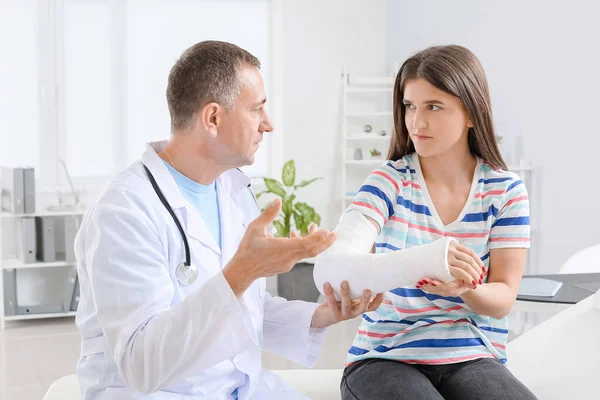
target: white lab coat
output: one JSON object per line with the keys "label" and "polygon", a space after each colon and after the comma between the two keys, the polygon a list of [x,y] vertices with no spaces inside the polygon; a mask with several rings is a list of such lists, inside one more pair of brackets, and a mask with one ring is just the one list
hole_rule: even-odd
{"label": "white lab coat", "polygon": [[[157,154],[164,146],[164,142],[150,144],[140,160],[118,175],[89,209],[76,239],[76,253],[81,292],[76,321],[82,337],[81,357],[76,368],[83,400],[117,400],[128,399],[179,400],[231,399],[231,393],[237,386],[239,399],[288,399],[303,398],[276,375],[261,367],[261,351],[265,349],[309,367],[316,361],[324,339],[324,329],[310,329],[310,323],[316,304],[271,297],[265,290],[265,278],[255,281],[238,301],[221,272],[234,253],[247,226],[259,213],[246,176],[234,169],[223,174],[217,181],[222,228],[222,250],[218,247],[201,216],[182,196],[175,181]],[[178,265],[185,260],[184,244],[175,223],[153,190],[142,164],[148,167],[181,222],[189,242],[192,262],[200,270],[197,282],[185,287],[178,282],[175,272]]]}

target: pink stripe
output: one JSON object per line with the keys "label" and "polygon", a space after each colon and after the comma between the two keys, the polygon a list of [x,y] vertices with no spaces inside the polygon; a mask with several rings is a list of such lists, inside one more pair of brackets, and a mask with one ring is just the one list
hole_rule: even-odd
{"label": "pink stripe", "polygon": [[363,202],[352,202],[352,204],[361,206],[366,207],[375,211],[385,220],[386,218],[382,212],[381,210],[380,210],[376,207],[370,204]]}
{"label": "pink stripe", "polygon": [[[451,324],[465,322],[469,322],[465,319],[461,319],[459,320],[454,320],[442,321],[431,324],[427,324],[417,327],[416,329],[424,327],[428,327],[436,325],[447,324]],[[400,333],[407,333],[415,329],[408,328],[407,328]]]}
{"label": "pink stripe", "polygon": [[492,195],[500,195],[504,194],[504,190],[491,190],[485,193],[477,193],[474,198],[478,198],[485,199],[485,197]]}
{"label": "pink stripe", "polygon": [[386,299],[383,302],[384,304],[391,305],[398,311],[404,313],[412,314],[426,312],[436,310],[440,310],[441,308],[437,306],[431,306],[423,308],[417,309],[404,309],[393,305],[391,301]]}
{"label": "pink stripe", "polygon": [[483,164],[487,165],[493,169],[494,171],[498,172],[501,170],[497,168],[493,165],[486,161],[483,161]]}
{"label": "pink stripe", "polygon": [[[400,190],[398,183],[391,177],[385,173],[381,171],[374,171],[373,174],[381,176],[385,178],[391,183],[393,184],[396,189],[397,192],[401,191]],[[411,180],[407,180],[401,179],[400,181],[401,185],[406,187],[410,185],[414,188],[419,189],[421,188],[419,184],[415,183]]]}
{"label": "pink stripe", "polygon": [[513,199],[506,203],[504,207],[506,207],[512,204],[517,202],[522,201],[528,200],[528,196],[527,195],[523,196],[517,197]]}
{"label": "pink stripe", "polygon": [[458,305],[456,306],[454,306],[446,309],[446,311],[450,311],[459,310],[463,309],[463,307]]}
{"label": "pink stripe", "polygon": [[400,333],[401,332],[396,333],[384,334],[372,332],[368,332],[360,329],[358,329],[358,334],[364,335],[370,337],[384,338],[393,337]]}
{"label": "pink stripe", "polygon": [[492,345],[499,348],[504,349],[506,349],[506,345],[501,344],[493,342],[491,342]]}
{"label": "pink stripe", "polygon": [[488,354],[476,354],[472,355],[459,357],[455,357],[435,359],[429,360],[400,360],[404,363],[417,364],[446,364],[450,363],[482,358],[495,358]]}
{"label": "pink stripe", "polygon": [[504,238],[491,238],[490,237],[489,242],[528,242],[531,240],[528,238],[506,238],[502,237]]}
{"label": "pink stripe", "polygon": [[395,188],[398,193],[400,189],[397,182],[388,175],[383,172],[379,171],[374,171],[373,174],[381,176],[388,180]]}
{"label": "pink stripe", "polygon": [[489,229],[488,231],[481,233],[448,233],[445,235],[451,237],[468,238],[483,238],[487,237],[490,233]]}
{"label": "pink stripe", "polygon": [[444,232],[441,231],[433,228],[418,225],[410,223],[410,222],[402,218],[401,218],[393,216],[389,219],[398,222],[403,223],[409,227],[410,228],[414,228],[418,230],[430,232],[438,234],[444,236]]}

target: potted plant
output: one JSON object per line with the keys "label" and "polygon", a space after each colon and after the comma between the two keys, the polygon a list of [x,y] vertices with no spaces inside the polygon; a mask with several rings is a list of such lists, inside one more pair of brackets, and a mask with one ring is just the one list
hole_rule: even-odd
{"label": "potted plant", "polygon": [[[280,197],[282,202],[281,214],[273,223],[277,231],[276,236],[288,238],[292,230],[296,230],[302,235],[307,235],[309,227],[313,223],[320,225],[321,218],[314,208],[303,202],[296,201],[296,191],[311,184],[320,178],[313,178],[296,184],[296,169],[294,160],[289,160],[284,164],[280,181],[270,178],[263,178],[266,189],[255,196],[259,199],[262,195],[270,194]],[[314,263],[310,260],[302,260],[296,264],[291,271],[277,276],[278,294],[289,300],[302,300],[316,302],[319,296],[319,292],[314,284],[313,273]]]}

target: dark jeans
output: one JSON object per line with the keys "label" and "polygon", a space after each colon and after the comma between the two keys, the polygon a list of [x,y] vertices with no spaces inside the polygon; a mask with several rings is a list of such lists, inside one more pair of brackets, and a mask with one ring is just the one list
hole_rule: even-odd
{"label": "dark jeans", "polygon": [[345,369],[341,384],[342,400],[365,400],[374,399],[378,400],[419,399],[473,400],[477,399],[494,400],[535,400],[536,398],[504,365],[495,359],[486,358],[454,364],[436,365],[416,365],[381,359],[369,359],[356,362]]}

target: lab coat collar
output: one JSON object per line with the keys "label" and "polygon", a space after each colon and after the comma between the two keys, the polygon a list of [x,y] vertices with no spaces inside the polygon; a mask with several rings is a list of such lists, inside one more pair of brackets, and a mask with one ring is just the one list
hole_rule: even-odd
{"label": "lab coat collar", "polygon": [[[158,154],[166,146],[167,141],[148,143],[146,151],[142,156],[142,161],[149,169],[172,209],[180,209],[186,234],[202,243],[213,250],[217,254],[221,254],[220,249],[198,211],[192,207],[188,207],[188,203],[180,192],[176,182]],[[231,235],[237,236],[244,220],[243,213],[234,201],[235,194],[249,186],[250,180],[245,174],[238,169],[233,169],[225,172],[216,180],[222,219],[221,227],[222,235],[222,244],[225,255],[224,259],[228,259],[234,251]]]}

